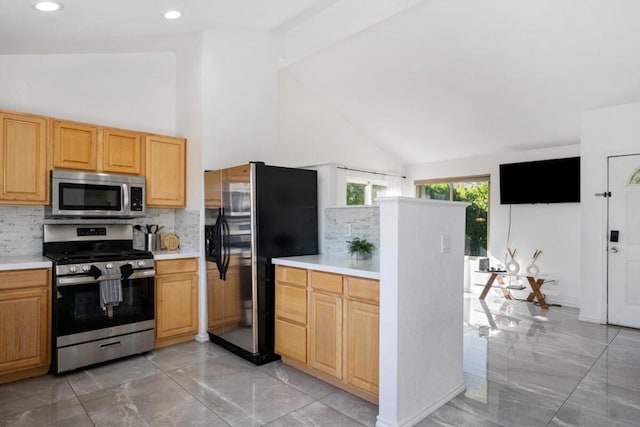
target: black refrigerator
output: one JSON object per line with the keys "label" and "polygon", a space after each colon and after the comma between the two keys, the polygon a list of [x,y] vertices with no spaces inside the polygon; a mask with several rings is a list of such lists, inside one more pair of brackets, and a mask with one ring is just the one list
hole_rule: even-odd
{"label": "black refrigerator", "polygon": [[279,359],[274,349],[275,266],[270,261],[277,257],[318,254],[318,242],[317,172],[312,170],[274,166],[255,162],[234,167],[205,172],[205,247],[207,263],[207,287],[208,333],[211,341],[258,365]]}

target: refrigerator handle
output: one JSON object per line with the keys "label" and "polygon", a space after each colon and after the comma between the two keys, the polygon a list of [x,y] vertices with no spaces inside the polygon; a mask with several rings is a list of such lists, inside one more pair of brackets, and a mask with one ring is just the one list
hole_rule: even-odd
{"label": "refrigerator handle", "polygon": [[219,218],[221,222],[221,265],[219,266],[220,276],[221,280],[226,280],[226,275],[228,268],[230,260],[229,232],[230,234],[228,223],[224,212],[224,208],[221,208],[221,214]]}
{"label": "refrigerator handle", "polygon": [[222,260],[221,256],[222,252],[222,208],[218,208],[218,216],[216,222],[214,226],[215,240],[213,254],[215,261],[217,267],[220,274],[220,278],[222,279]]}

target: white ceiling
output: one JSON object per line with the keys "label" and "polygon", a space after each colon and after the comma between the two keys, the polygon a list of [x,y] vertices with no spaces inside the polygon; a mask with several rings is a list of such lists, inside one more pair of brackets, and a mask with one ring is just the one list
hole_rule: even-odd
{"label": "white ceiling", "polygon": [[[640,101],[640,0],[225,0],[65,0],[63,11],[48,15],[36,12],[28,0],[0,0],[0,53],[99,52],[113,50],[158,50],[179,35],[217,28],[239,28],[279,32],[295,53],[289,56],[283,43],[284,71],[333,108],[376,144],[408,163],[435,161],[502,151],[579,143],[580,111]],[[172,22],[162,19],[163,12],[174,7],[183,11],[183,18]],[[306,49],[299,42],[312,33]],[[337,21],[336,13],[346,17]]]}

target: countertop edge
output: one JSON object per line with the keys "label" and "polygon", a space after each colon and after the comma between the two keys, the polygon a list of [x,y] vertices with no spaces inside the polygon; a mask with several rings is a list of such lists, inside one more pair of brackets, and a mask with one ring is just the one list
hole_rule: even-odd
{"label": "countertop edge", "polygon": [[308,262],[283,258],[275,258],[271,260],[273,264],[278,265],[301,268],[327,272],[352,276],[370,279],[379,280],[380,276],[379,272],[363,270],[346,267],[336,266],[320,263]]}
{"label": "countertop edge", "polygon": [[52,261],[48,260],[19,261],[5,260],[0,258],[0,271],[20,270],[35,269],[48,268],[52,268]]}
{"label": "countertop edge", "polygon": [[200,258],[200,253],[196,252],[183,252],[175,251],[177,252],[167,251],[162,251],[160,252],[153,252],[154,260],[170,260],[174,259],[195,258]]}

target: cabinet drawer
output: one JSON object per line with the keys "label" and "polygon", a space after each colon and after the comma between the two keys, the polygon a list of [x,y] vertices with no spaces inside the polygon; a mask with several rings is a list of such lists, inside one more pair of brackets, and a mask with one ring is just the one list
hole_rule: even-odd
{"label": "cabinet drawer", "polygon": [[287,285],[280,282],[276,282],[275,309],[276,317],[285,319],[305,325],[307,320],[307,294],[306,289]]}
{"label": "cabinet drawer", "polygon": [[276,280],[279,281],[286,282],[293,285],[297,285],[305,287],[307,286],[307,270],[298,268],[288,267],[278,265],[276,268]]}
{"label": "cabinet drawer", "polygon": [[299,361],[306,364],[307,360],[307,354],[306,350],[307,346],[306,335],[306,328],[302,326],[290,323],[282,320],[276,319],[275,322],[275,352],[280,355],[286,357]]}
{"label": "cabinet drawer", "polygon": [[156,261],[156,275],[171,274],[190,272],[197,272],[197,266],[198,262],[197,258],[184,258],[186,259],[164,260]]}
{"label": "cabinet drawer", "polygon": [[49,287],[50,269],[33,269],[31,270],[16,270],[0,272],[0,290],[7,289],[27,288],[38,287]]}
{"label": "cabinet drawer", "polygon": [[311,286],[315,289],[333,293],[342,294],[343,290],[342,286],[343,284],[343,276],[341,275],[316,271],[311,271]]}
{"label": "cabinet drawer", "polygon": [[379,281],[377,280],[345,276],[346,290],[348,296],[352,298],[360,299],[379,303]]}

